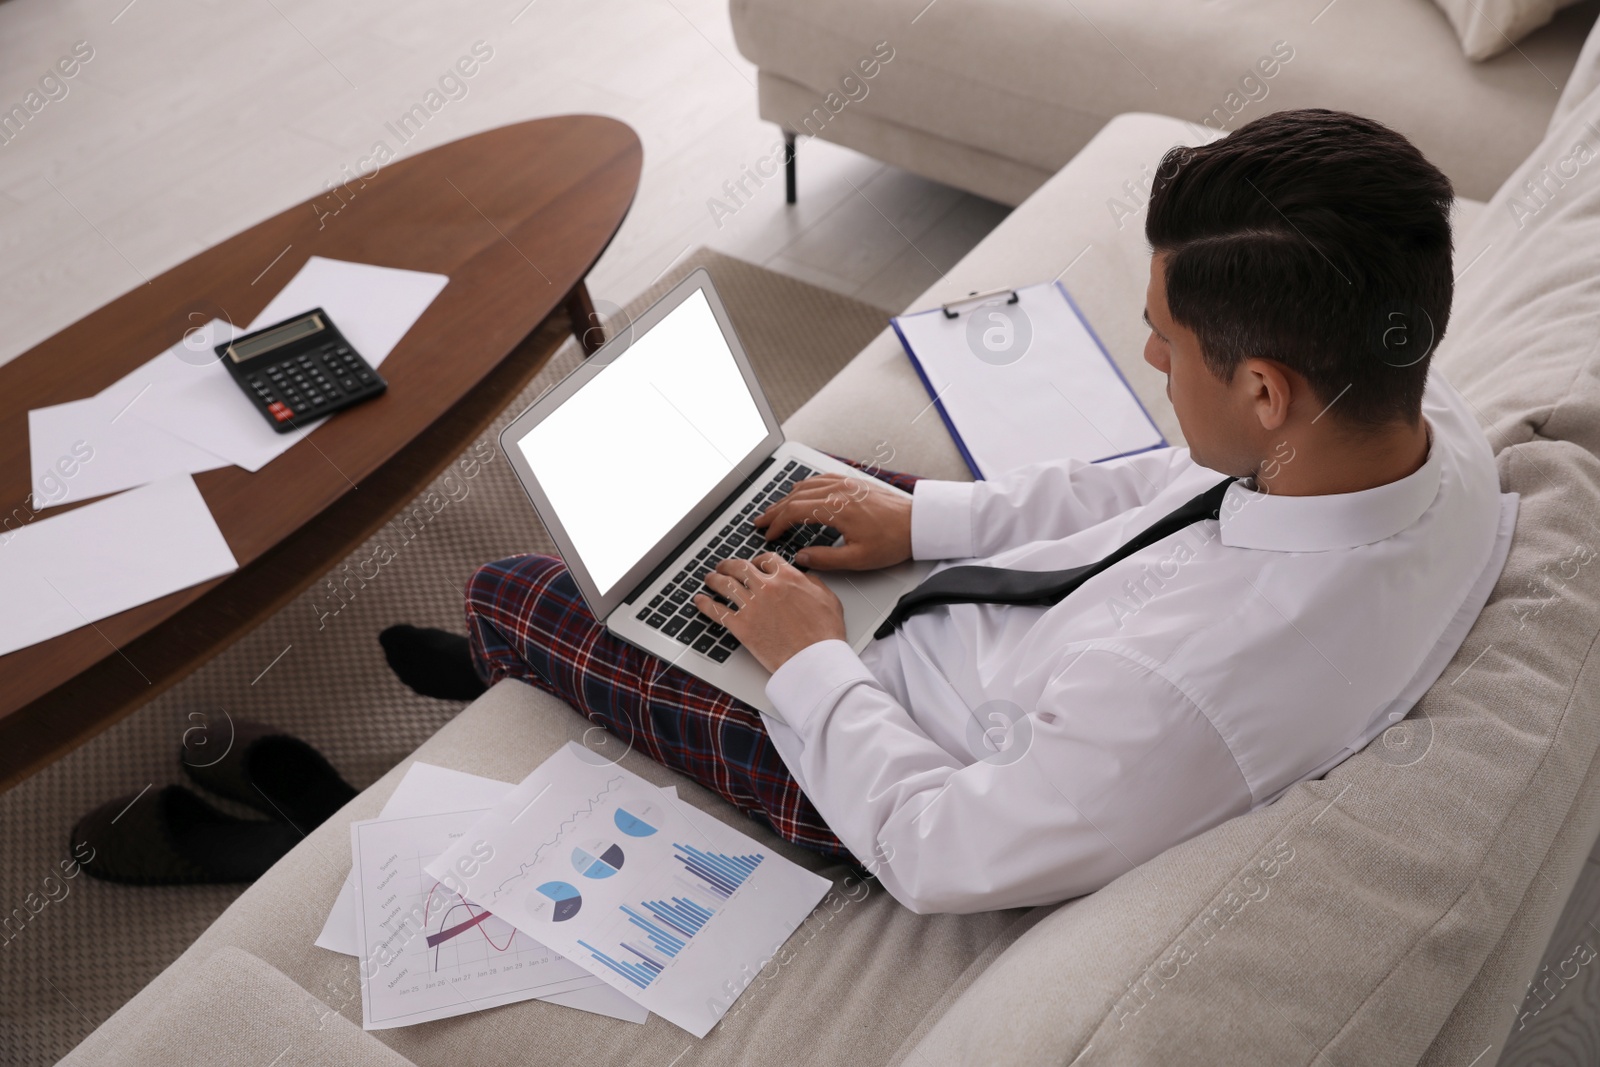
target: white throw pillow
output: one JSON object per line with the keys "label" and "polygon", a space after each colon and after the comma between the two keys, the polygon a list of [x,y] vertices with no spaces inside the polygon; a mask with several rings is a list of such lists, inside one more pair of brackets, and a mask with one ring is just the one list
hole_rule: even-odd
{"label": "white throw pillow", "polygon": [[1580,0],[1435,0],[1438,6],[1444,11],[1460,38],[1465,55],[1471,60],[1486,60],[1511,47],[1513,43],[1550,21],[1558,10]]}

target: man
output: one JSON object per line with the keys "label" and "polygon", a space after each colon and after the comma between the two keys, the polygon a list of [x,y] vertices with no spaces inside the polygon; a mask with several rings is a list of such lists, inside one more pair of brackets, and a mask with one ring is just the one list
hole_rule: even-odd
{"label": "man", "polygon": [[[1429,352],[1448,323],[1452,290],[1449,181],[1396,132],[1357,116],[1316,110],[1271,114],[1212,144],[1167,153],[1148,204],[1147,361],[1161,372],[1188,445],[1097,465],[1051,462],[979,484],[915,481],[911,499],[831,475],[806,480],[758,521],[770,538],[825,508],[844,543],[801,554],[808,569],[868,569],[915,558],[953,561],[905,597],[879,639],[853,654],[837,601],[821,583],[772,556],[722,562],[694,603],[731,630],[772,674],[767,692],[779,714],[768,717],[610,636],[588,614],[559,561],[522,556],[480,569],[467,594],[471,660],[484,681],[515,676],[552,691],[656,760],[692,775],[795,842],[858,859],[909,909],[956,912],[1051,903],[1094,890],[1174,844],[1273,799],[1295,782],[1323,773],[1410,709],[1462,642],[1505,559],[1516,501],[1501,497],[1491,453],[1466,403],[1429,368]],[[424,661],[409,650],[438,636],[390,631],[391,663],[446,667],[450,653]]]}

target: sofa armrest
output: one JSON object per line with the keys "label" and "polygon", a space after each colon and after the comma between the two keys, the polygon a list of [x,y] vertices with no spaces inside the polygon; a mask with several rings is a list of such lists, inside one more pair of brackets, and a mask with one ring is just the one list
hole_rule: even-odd
{"label": "sofa armrest", "polygon": [[388,1048],[258,957],[233,947],[223,947],[166,988],[164,996],[152,1004],[139,997],[101,1026],[61,1062],[69,1067],[91,1064],[137,1067],[202,1062],[222,1067],[337,1065],[344,1067],[412,1067],[411,1062]]}

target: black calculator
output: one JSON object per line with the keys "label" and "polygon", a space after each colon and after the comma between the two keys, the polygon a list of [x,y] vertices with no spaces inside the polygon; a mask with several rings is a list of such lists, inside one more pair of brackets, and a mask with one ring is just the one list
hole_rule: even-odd
{"label": "black calculator", "polygon": [[344,337],[323,309],[317,308],[276,325],[246,334],[214,348],[222,363],[268,421],[280,433],[289,432],[309,422],[383,393],[388,385]]}

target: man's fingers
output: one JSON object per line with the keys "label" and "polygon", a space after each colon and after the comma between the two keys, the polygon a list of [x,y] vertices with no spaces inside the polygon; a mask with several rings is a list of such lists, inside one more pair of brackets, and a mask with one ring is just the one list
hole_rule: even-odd
{"label": "man's fingers", "polygon": [[705,593],[700,593],[691,598],[695,606],[700,612],[719,624],[727,626],[737,613],[726,606],[719,603]]}
{"label": "man's fingers", "polygon": [[850,479],[846,476],[834,473],[812,474],[796,484],[794,491],[798,492],[804,489],[813,489],[819,487],[833,487]]}
{"label": "man's fingers", "polygon": [[797,528],[809,524],[821,527],[830,527],[845,533],[856,525],[852,520],[858,516],[837,502],[824,499],[813,504],[809,502],[778,516],[765,527],[764,533],[769,540],[777,539],[793,528]]}
{"label": "man's fingers", "polygon": [[758,578],[769,578],[776,577],[787,565],[787,561],[775,552],[765,551],[758,553],[749,561],[758,573]]}
{"label": "man's fingers", "polygon": [[750,591],[746,584],[726,574],[714,571],[705,576],[705,584],[712,590],[740,607],[747,603],[750,596]]}
{"label": "man's fingers", "polygon": [[739,558],[727,559],[718,564],[713,573],[719,573],[747,586],[756,585],[775,576],[784,566],[784,560],[775,553],[763,551],[749,559]]}
{"label": "man's fingers", "polygon": [[852,484],[855,480],[842,475],[828,474],[808,478],[800,482],[778,502],[771,505],[761,514],[770,518],[779,506],[803,503],[808,506],[825,501],[831,496],[843,501],[859,496],[860,492],[852,489]]}
{"label": "man's fingers", "polygon": [[798,489],[754,518],[754,525],[765,530],[769,536],[777,536],[792,526],[811,521],[823,521],[831,516],[827,501],[830,491],[825,488],[816,488],[802,493]]}
{"label": "man's fingers", "polygon": [[797,554],[796,561],[798,565],[817,570],[837,570],[860,569],[865,550],[864,546],[858,543],[847,543],[835,546],[814,546],[806,548]]}

